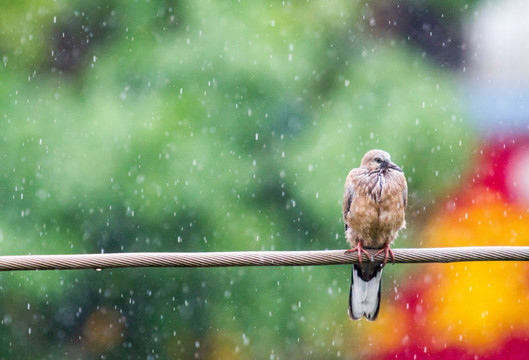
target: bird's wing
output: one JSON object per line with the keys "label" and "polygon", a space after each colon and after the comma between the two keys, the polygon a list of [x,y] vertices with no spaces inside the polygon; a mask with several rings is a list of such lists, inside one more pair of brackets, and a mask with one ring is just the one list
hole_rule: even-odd
{"label": "bird's wing", "polygon": [[351,180],[350,182],[350,177],[348,176],[345,187],[343,201],[343,217],[345,229],[346,230],[348,229],[347,220],[346,222],[347,213],[349,212],[351,204],[355,196],[356,196],[355,191],[354,185]]}

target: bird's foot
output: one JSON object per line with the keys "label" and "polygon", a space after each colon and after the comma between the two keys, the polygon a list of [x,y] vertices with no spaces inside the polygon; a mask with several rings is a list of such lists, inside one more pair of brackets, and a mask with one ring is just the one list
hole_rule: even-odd
{"label": "bird's foot", "polygon": [[358,257],[359,265],[362,265],[362,253],[366,254],[369,260],[370,258],[371,260],[371,255],[364,249],[361,242],[359,242],[355,248],[346,250],[345,253],[346,254],[356,252],[358,253]]}
{"label": "bird's foot", "polygon": [[394,254],[390,247],[389,243],[386,243],[383,248],[376,252],[374,256],[376,257],[379,254],[383,252],[385,253],[384,262],[383,260],[382,267],[384,267],[385,266],[388,260],[388,259],[390,255],[392,259],[392,263],[395,264],[395,259]]}

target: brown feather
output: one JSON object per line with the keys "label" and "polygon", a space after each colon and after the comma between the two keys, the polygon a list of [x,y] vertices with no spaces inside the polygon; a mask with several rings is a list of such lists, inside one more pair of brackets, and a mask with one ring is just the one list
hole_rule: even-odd
{"label": "brown feather", "polygon": [[343,207],[344,222],[347,229],[346,238],[353,248],[361,241],[366,248],[382,248],[386,242],[391,243],[397,235],[399,230],[405,226],[404,218],[406,206],[407,184],[402,171],[389,168],[383,169],[374,168],[372,162],[373,156],[368,152],[362,161],[362,166],[353,170],[348,174],[345,184]]}

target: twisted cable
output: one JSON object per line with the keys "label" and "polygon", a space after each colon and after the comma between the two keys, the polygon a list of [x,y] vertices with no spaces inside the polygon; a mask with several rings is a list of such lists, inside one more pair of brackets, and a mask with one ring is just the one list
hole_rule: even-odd
{"label": "twisted cable", "polygon": [[[138,267],[221,267],[244,266],[304,266],[349,264],[358,263],[358,253],[346,254],[344,250],[321,250],[319,251],[251,251],[229,252],[182,252],[178,253],[162,252],[91,254],[56,255],[36,255],[0,256],[0,271],[27,270],[81,269],[96,269]],[[529,246],[485,246],[481,247],[412,248],[402,249],[394,249],[395,263],[441,263],[475,261],[529,261]],[[380,254],[373,258],[375,251],[368,250],[372,258],[368,259],[366,255],[362,255],[364,261],[382,262],[385,254]]]}

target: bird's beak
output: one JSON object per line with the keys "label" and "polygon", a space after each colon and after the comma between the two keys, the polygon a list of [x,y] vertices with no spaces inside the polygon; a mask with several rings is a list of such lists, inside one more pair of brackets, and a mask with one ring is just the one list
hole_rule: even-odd
{"label": "bird's beak", "polygon": [[403,172],[401,168],[391,161],[389,161],[388,163],[387,161],[386,168],[401,172]]}

